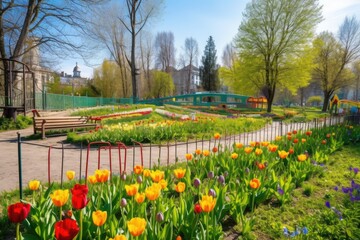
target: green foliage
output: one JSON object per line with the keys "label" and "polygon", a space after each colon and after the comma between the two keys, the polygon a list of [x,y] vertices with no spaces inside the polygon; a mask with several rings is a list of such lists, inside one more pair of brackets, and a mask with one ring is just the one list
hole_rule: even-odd
{"label": "green foliage", "polygon": [[26,116],[20,115],[18,115],[15,122],[13,119],[9,119],[4,117],[0,117],[0,130],[11,130],[20,129],[24,129],[30,125],[32,124],[32,118]]}
{"label": "green foliage", "polygon": [[151,72],[152,80],[151,88],[150,90],[152,97],[157,98],[169,96],[173,95],[173,94],[175,87],[173,80],[170,74],[160,71],[153,71]]}
{"label": "green foliage", "polygon": [[320,96],[312,96],[307,99],[307,103],[308,105],[312,105],[319,106],[322,101],[322,97]]}
{"label": "green foliage", "polygon": [[218,73],[218,69],[219,67],[216,62],[217,60],[215,44],[213,39],[212,36],[210,36],[205,47],[204,54],[201,61],[202,65],[199,70],[200,72],[200,77],[203,89],[206,91],[215,91],[219,90],[220,86],[219,78]]}

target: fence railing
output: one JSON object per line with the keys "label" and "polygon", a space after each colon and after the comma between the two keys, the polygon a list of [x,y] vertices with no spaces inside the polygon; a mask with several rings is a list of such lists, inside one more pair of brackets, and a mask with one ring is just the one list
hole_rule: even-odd
{"label": "fence railing", "polygon": [[38,92],[35,96],[35,108],[45,110],[61,110],[74,108],[91,107],[107,105],[120,104],[132,104],[133,102],[132,98],[107,98],[99,97],[77,96],[65,95],[59,94],[55,94],[44,92]]}
{"label": "fence railing", "polygon": [[[224,132],[220,140],[207,139],[205,135],[201,138],[193,139],[189,139],[184,142],[180,142],[175,139],[173,141],[160,144],[142,144],[133,140],[133,145],[129,146],[119,143],[115,146],[104,146],[105,142],[101,142],[101,144],[90,143],[91,147],[76,146],[60,142],[59,145],[43,145],[35,144],[31,141],[26,141],[22,142],[20,137],[18,138],[19,166],[21,166],[21,154],[23,147],[28,152],[29,150],[34,151],[43,156],[47,155],[49,159],[38,159],[35,161],[40,161],[42,167],[47,166],[48,175],[47,179],[50,184],[53,180],[63,182],[64,174],[64,166],[68,169],[74,169],[79,168],[79,180],[84,179],[88,172],[100,168],[104,168],[111,169],[112,173],[119,175],[127,171],[131,171],[135,165],[142,165],[146,168],[150,168],[156,165],[168,165],[185,160],[185,153],[194,153],[196,149],[211,151],[214,146],[222,146],[217,151],[221,151],[226,148],[232,148],[235,143],[240,142],[247,146],[252,141],[272,141],[278,136],[284,135],[294,130],[301,131],[306,131],[312,129],[318,129],[332,125],[339,125],[344,123],[345,118],[341,116],[334,116],[315,120],[308,122],[301,122],[293,123],[280,121],[269,124],[260,130],[248,132],[242,132],[238,134]],[[28,176],[24,176],[24,182],[34,178],[34,172]],[[44,174],[40,173],[39,180],[46,181]],[[22,180],[19,178],[20,186],[22,188]],[[58,179],[50,179],[53,175]],[[79,156],[79,161],[73,160]],[[105,161],[100,160],[105,158],[109,159]],[[65,156],[70,156],[68,160]],[[82,158],[86,156],[86,161]],[[23,176],[20,171],[19,176]],[[86,151],[86,155],[82,152]]]}

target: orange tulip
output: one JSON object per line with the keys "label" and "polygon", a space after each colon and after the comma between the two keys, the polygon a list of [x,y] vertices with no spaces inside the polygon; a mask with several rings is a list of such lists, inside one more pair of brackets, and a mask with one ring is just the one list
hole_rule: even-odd
{"label": "orange tulip", "polygon": [[159,170],[155,170],[157,171],[151,171],[150,175],[153,181],[156,182],[160,182],[164,177],[164,172]]}
{"label": "orange tulip", "polygon": [[236,153],[232,153],[231,156],[232,159],[237,159],[238,158],[238,154]]}
{"label": "orange tulip", "polygon": [[273,144],[269,144],[268,149],[270,152],[276,152],[278,148],[278,146]]}
{"label": "orange tulip", "polygon": [[306,142],[306,139],[304,138],[303,137],[301,141],[303,142],[301,143],[304,143]]}
{"label": "orange tulip", "polygon": [[69,190],[63,190],[59,189],[61,190],[55,190],[51,195],[50,193],[50,198],[51,198],[54,205],[58,207],[63,207],[61,206],[65,205],[68,200],[69,196]]}
{"label": "orange tulip", "polygon": [[210,151],[208,150],[203,150],[203,154],[202,152],[203,156],[205,156],[206,157],[210,155]]}
{"label": "orange tulip", "polygon": [[180,179],[184,177],[186,172],[186,169],[178,168],[180,169],[175,169],[174,172],[175,177],[178,179]]}
{"label": "orange tulip", "polygon": [[113,238],[109,238],[109,240],[127,240],[126,236],[124,235],[117,235]]}
{"label": "orange tulip", "polygon": [[220,133],[215,133],[214,135],[214,139],[216,139],[216,140],[220,139],[221,136]]}
{"label": "orange tulip", "polygon": [[312,131],[307,131],[306,134],[307,136],[311,136],[312,135]]}
{"label": "orange tulip", "polygon": [[167,186],[167,181],[164,179],[163,179],[159,181],[159,183],[161,187],[161,189],[165,189]]}
{"label": "orange tulip", "polygon": [[140,174],[142,173],[143,169],[144,168],[140,165],[136,165],[134,168],[134,173],[139,175]]}
{"label": "orange tulip", "polygon": [[252,152],[253,148],[251,147],[247,147],[244,149],[245,153],[250,154]]}
{"label": "orange tulip", "polygon": [[199,202],[200,205],[203,211],[208,213],[212,211],[214,208],[216,204],[216,199],[213,198],[213,196],[204,195],[203,197],[202,195],[202,199]]}
{"label": "orange tulip", "polygon": [[196,155],[200,155],[202,152],[202,150],[200,149],[196,149],[195,152]]}
{"label": "orange tulip", "polygon": [[188,161],[192,160],[193,155],[189,153],[188,153],[186,154],[185,155],[185,156]]}
{"label": "orange tulip", "polygon": [[296,144],[297,143],[298,143],[299,140],[297,138],[292,141]]}
{"label": "orange tulip", "polygon": [[251,141],[249,145],[252,147],[255,147],[256,146],[256,142],[255,141]]}
{"label": "orange tulip", "polygon": [[107,217],[107,212],[105,211],[98,210],[92,213],[92,219],[94,224],[99,227],[103,225],[106,221]]}
{"label": "orange tulip", "polygon": [[139,185],[137,184],[133,184],[129,185],[125,185],[125,189],[128,196],[135,196],[138,191]]}
{"label": "orange tulip", "polygon": [[145,194],[143,193],[136,193],[135,197],[134,197],[136,202],[139,204],[143,203],[145,199]]}
{"label": "orange tulip", "polygon": [[186,187],[185,183],[181,182],[180,182],[176,185],[175,186],[175,190],[179,193],[181,193],[185,191],[185,187]]}
{"label": "orange tulip", "polygon": [[283,159],[287,158],[287,157],[289,154],[290,153],[283,150],[280,151],[278,151],[278,154],[281,159]]}
{"label": "orange tulip", "polygon": [[261,146],[267,147],[270,143],[266,141],[262,142],[261,141]]}
{"label": "orange tulip", "polygon": [[252,189],[256,189],[260,187],[261,184],[259,180],[255,178],[251,180],[249,184]]}
{"label": "orange tulip", "polygon": [[261,170],[265,169],[265,165],[262,163],[258,163],[257,166],[259,170]]}
{"label": "orange tulip", "polygon": [[297,130],[293,130],[293,134],[297,134]]}
{"label": "orange tulip", "polygon": [[144,231],[146,227],[146,220],[142,218],[136,217],[127,222],[127,226],[129,231],[132,236],[136,237],[141,235]]}
{"label": "orange tulip", "polygon": [[213,147],[212,152],[215,153],[219,150],[218,149],[217,147]]}
{"label": "orange tulip", "polygon": [[31,180],[33,181],[29,181],[28,185],[30,190],[35,191],[39,189],[40,185],[40,181],[36,180]]}
{"label": "orange tulip", "polygon": [[322,140],[321,143],[322,144],[324,145],[328,142],[326,140]]}
{"label": "orange tulip", "polygon": [[236,148],[240,149],[241,148],[243,147],[243,144],[241,143],[236,143]]}
{"label": "orange tulip", "polygon": [[106,169],[97,169],[99,170],[95,170],[95,175],[97,182],[99,182],[103,183],[108,181],[110,173],[110,171]]}
{"label": "orange tulip", "polygon": [[289,154],[293,154],[294,153],[294,149],[292,148],[289,149]]}

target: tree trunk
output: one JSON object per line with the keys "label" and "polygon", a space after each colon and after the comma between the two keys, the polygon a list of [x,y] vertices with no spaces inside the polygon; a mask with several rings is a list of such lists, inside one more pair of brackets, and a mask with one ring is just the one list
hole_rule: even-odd
{"label": "tree trunk", "polygon": [[327,92],[324,92],[324,99],[323,103],[322,112],[326,112],[328,108],[330,98],[331,94]]}

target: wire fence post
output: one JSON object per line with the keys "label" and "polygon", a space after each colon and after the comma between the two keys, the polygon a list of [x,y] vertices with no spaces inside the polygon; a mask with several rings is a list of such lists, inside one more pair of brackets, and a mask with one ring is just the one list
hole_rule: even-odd
{"label": "wire fence post", "polygon": [[18,149],[18,164],[19,180],[19,195],[21,201],[22,199],[23,194],[22,187],[22,159],[21,142],[21,137],[20,132],[17,132]]}

